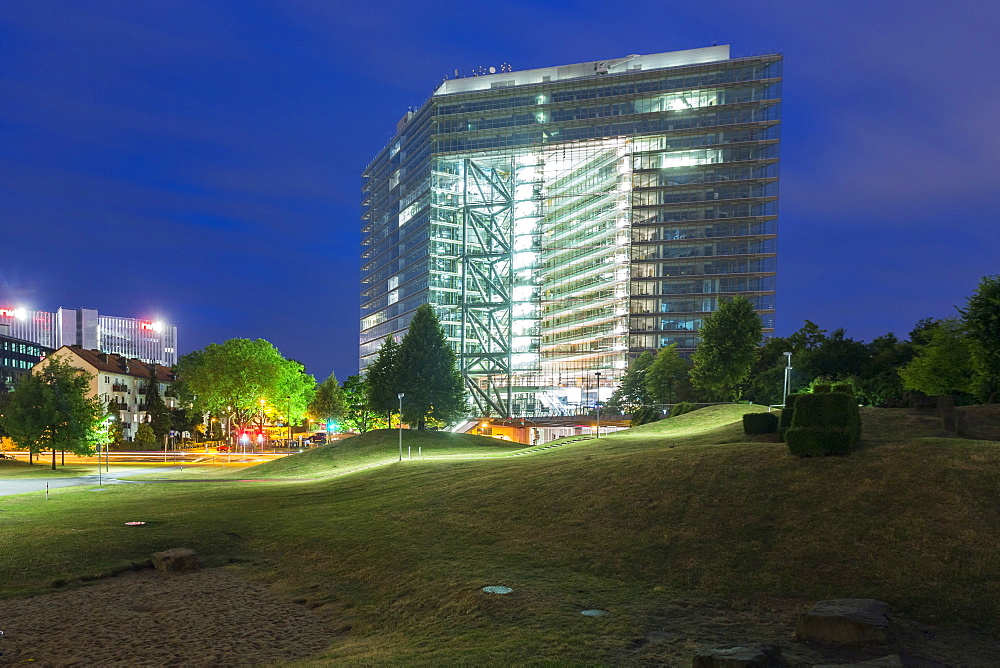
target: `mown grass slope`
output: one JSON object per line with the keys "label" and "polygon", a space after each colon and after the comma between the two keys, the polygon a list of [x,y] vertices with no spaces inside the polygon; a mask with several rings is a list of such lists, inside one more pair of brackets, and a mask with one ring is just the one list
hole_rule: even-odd
{"label": "mown grass slope", "polygon": [[[601,662],[690,660],[692,640],[633,649],[635,638],[665,627],[678,601],[760,605],[773,600],[809,601],[835,597],[873,597],[889,601],[895,611],[932,623],[994,630],[1000,623],[1000,443],[942,438],[929,425],[913,424],[905,411],[865,411],[865,447],[846,458],[794,459],[783,444],[747,441],[738,422],[746,406],[718,406],[596,440],[577,442],[523,457],[414,460],[313,481],[201,483],[119,486],[99,495],[60,489],[48,503],[21,497],[0,498],[0,595],[43,589],[53,580],[106,572],[160,549],[184,545],[219,563],[232,556],[250,561],[242,567],[293,595],[305,597],[344,629],[343,640],[331,647],[326,659],[360,662],[531,662],[546,659]],[[505,583],[516,591],[506,597],[484,595],[481,586]],[[597,621],[579,616],[581,608],[610,609],[612,616]],[[744,643],[748,624],[731,624],[731,640]],[[311,454],[307,475],[321,475],[318,458],[335,455]],[[121,524],[135,518],[151,522],[139,531]],[[295,457],[284,460],[286,474],[293,472]]]}

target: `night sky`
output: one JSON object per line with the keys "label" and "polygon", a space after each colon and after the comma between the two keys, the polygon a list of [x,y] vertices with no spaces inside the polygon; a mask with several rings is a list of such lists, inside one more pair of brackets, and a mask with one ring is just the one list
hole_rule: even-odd
{"label": "night sky", "polygon": [[419,106],[452,70],[510,63],[516,70],[723,44],[737,57],[777,51],[785,55],[776,333],[789,334],[807,319],[865,341],[891,330],[904,337],[919,318],[952,316],[983,275],[1000,273],[1000,120],[1000,1],[829,1],[483,2],[185,1],[6,0],[0,4],[0,305],[48,310],[88,307],[109,315],[163,319],[178,326],[182,353],[233,337],[266,338],[321,379],[334,370],[340,380],[357,371],[360,177],[409,106]]}

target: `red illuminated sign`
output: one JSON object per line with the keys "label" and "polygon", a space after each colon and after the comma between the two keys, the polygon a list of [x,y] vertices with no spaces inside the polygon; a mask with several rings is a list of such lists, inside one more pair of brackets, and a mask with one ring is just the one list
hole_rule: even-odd
{"label": "red illuminated sign", "polygon": [[144,322],[140,322],[139,325],[141,330],[148,330],[152,331],[154,329],[153,324],[154,323]]}
{"label": "red illuminated sign", "polygon": [[0,316],[11,317],[16,317],[16,310],[11,308],[0,308]]}

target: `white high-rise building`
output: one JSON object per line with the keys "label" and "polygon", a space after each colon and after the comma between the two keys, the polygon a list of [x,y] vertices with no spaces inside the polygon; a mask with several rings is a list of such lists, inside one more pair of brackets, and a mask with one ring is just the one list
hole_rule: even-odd
{"label": "white high-rise building", "polygon": [[0,323],[8,326],[10,336],[33,342],[52,349],[73,345],[89,350],[118,355],[171,367],[177,360],[177,326],[158,321],[102,315],[95,309],[71,309],[59,308],[55,313],[29,310],[14,306],[0,306]]}

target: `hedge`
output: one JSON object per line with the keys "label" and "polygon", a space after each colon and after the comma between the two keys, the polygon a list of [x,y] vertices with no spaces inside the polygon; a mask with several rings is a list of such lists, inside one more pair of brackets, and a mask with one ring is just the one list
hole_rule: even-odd
{"label": "hedge", "polygon": [[803,457],[838,455],[847,454],[855,448],[852,434],[847,427],[796,427],[792,426],[785,434],[785,440],[791,453]]}
{"label": "hedge", "polygon": [[[784,439],[793,453],[808,456],[830,454],[843,454],[856,448],[861,434],[861,423],[859,411],[854,396],[841,393],[827,393],[797,396],[791,425],[784,434]],[[819,435],[819,431],[828,431],[829,435]],[[794,429],[807,430],[798,432],[792,437]]]}
{"label": "hedge", "polygon": [[787,395],[784,407],[780,415],[778,432],[780,440],[784,440],[784,434],[792,425],[794,414],[794,409],[797,398],[804,395],[799,393],[795,393]]}
{"label": "hedge", "polygon": [[778,431],[778,418],[776,414],[770,413],[760,412],[756,413],[743,414],[743,423],[744,433],[748,435],[756,435],[774,433]]}

